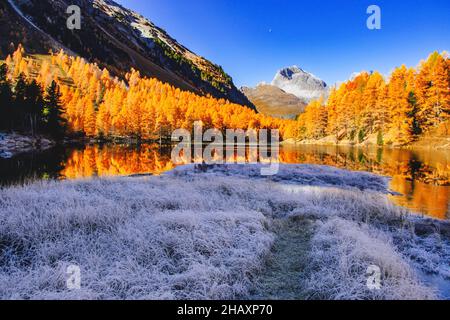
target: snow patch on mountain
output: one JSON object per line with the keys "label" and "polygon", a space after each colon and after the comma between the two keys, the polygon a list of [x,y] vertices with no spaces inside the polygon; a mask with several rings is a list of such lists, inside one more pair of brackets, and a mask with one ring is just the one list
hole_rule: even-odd
{"label": "snow patch on mountain", "polygon": [[311,73],[305,71],[297,66],[292,66],[290,67],[284,68],[278,71],[273,80],[272,85],[276,86],[288,93],[290,93],[307,102],[322,97],[327,97],[328,93],[328,87],[326,83]]}

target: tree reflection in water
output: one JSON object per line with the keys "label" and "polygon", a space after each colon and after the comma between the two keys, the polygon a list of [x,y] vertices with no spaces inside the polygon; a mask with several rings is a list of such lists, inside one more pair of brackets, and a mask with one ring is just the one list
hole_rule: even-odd
{"label": "tree reflection in water", "polygon": [[[284,163],[302,163],[328,165],[350,170],[367,171],[392,177],[390,188],[403,196],[390,196],[391,200],[398,204],[409,208],[415,211],[443,219],[449,219],[450,187],[450,155],[444,151],[412,150],[323,146],[283,146],[280,151],[280,161]],[[171,147],[161,148],[157,145],[149,145],[133,146],[108,144],[106,145],[89,145],[78,148],[59,148],[42,153],[22,155],[11,159],[0,159],[0,180],[2,184],[20,183],[32,179],[72,179],[99,176],[108,176],[142,174],[146,173],[159,174],[173,169],[175,165],[171,162]]]}

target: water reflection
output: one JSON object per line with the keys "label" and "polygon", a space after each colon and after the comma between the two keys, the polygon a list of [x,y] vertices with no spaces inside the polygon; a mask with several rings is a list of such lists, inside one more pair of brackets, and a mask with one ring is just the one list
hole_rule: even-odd
{"label": "water reflection", "polygon": [[[367,171],[392,177],[390,188],[394,191],[399,192],[403,196],[391,196],[392,201],[415,211],[443,219],[449,219],[450,185],[450,153],[439,151],[425,151],[397,150],[390,149],[312,146],[285,146],[280,149],[280,161],[284,163],[305,163],[327,165],[354,170]],[[70,179],[97,176],[126,175],[144,173],[160,174],[175,167],[170,158],[171,148],[160,149],[158,145],[143,145],[139,147],[134,147],[119,145],[89,145],[77,148],[55,149],[44,153],[20,156],[12,159],[0,159],[0,183],[5,184],[21,182],[28,179],[65,178]]]}
{"label": "water reflection", "polygon": [[143,145],[136,147],[117,145],[87,145],[84,149],[74,150],[71,155],[65,163],[63,168],[60,173],[61,177],[70,179],[97,176],[129,175],[133,174],[148,173],[159,174],[172,169],[175,167],[171,161],[171,148],[161,149],[156,145]]}
{"label": "water reflection", "polygon": [[351,170],[367,171],[391,177],[390,189],[402,194],[401,196],[390,196],[391,200],[397,204],[407,207],[414,211],[432,216],[441,219],[450,219],[450,153],[443,151],[415,150],[383,149],[377,148],[330,147],[324,146],[297,146],[295,147],[284,147],[281,153],[281,161],[288,163],[306,163],[328,165]]}
{"label": "water reflection", "polygon": [[66,160],[72,155],[73,150],[58,147],[44,152],[28,153],[20,155],[10,159],[4,159],[0,158],[0,185],[20,184],[29,182],[30,180],[43,179],[57,179],[61,177],[61,171],[64,169]]}

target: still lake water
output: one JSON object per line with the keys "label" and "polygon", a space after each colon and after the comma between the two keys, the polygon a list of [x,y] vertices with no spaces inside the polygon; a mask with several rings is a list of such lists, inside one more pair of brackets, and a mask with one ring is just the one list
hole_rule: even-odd
{"label": "still lake water", "polygon": [[[299,163],[328,165],[351,170],[367,171],[391,177],[390,189],[402,195],[389,197],[397,204],[407,207],[416,212],[442,219],[450,219],[450,152],[443,151],[409,150],[323,146],[284,146],[280,151],[280,161],[284,163]],[[175,167],[170,158],[171,148],[160,149],[157,145],[126,146],[106,144],[107,145],[89,145],[80,147],[56,148],[45,152],[30,154],[24,154],[11,159],[0,159],[0,184],[5,185],[20,183],[35,179],[72,179],[99,176],[124,175],[147,173],[160,174]]]}

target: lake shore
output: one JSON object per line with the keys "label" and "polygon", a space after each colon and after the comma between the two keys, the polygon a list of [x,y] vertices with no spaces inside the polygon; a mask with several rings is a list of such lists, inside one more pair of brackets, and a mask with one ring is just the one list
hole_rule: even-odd
{"label": "lake shore", "polygon": [[[14,157],[21,154],[44,151],[52,148],[58,145],[78,145],[101,144],[135,145],[148,144],[160,144],[163,146],[172,146],[175,144],[169,139],[141,139],[134,137],[95,137],[73,136],[66,137],[64,140],[58,142],[47,136],[39,135],[34,136],[20,133],[8,133],[0,132],[0,158],[6,159]],[[331,147],[329,146],[343,147],[347,147],[368,148],[366,147],[379,148],[405,149],[412,150],[450,150],[450,137],[430,138],[423,139],[407,146],[399,146],[389,145],[379,146],[371,139],[362,143],[358,143],[348,140],[337,141],[330,137],[317,140],[302,140],[288,139],[280,142],[282,146],[299,146],[306,145]]]}
{"label": "lake shore", "polygon": [[16,133],[0,133],[0,158],[11,158],[20,154],[29,152],[44,151],[56,146],[57,142],[50,138],[40,135],[33,136]]}
{"label": "lake shore", "polygon": [[[390,200],[415,212],[444,220],[449,219],[450,187],[447,168],[450,162],[449,154],[444,151],[419,149],[369,148],[302,145],[293,146],[283,145],[280,149],[279,157],[280,163],[326,165],[349,170],[370,172],[391,177],[390,188],[396,194]],[[94,176],[115,176],[119,175],[160,174],[171,170],[176,166],[171,159],[173,145],[145,144],[81,142],[74,141],[45,151],[20,154],[10,159],[0,159],[0,185],[14,185],[38,179],[69,179],[86,178]]]}
{"label": "lake shore", "polygon": [[[415,216],[387,201],[387,178],[366,173],[347,171],[324,166],[300,165],[282,165],[278,175],[269,179],[259,176],[260,166],[225,165],[199,170],[194,166],[179,167],[161,176],[143,177],[123,177],[65,181],[38,182],[28,185],[3,189],[0,198],[0,233],[3,252],[0,275],[0,297],[4,299],[31,299],[42,298],[65,299],[237,299],[241,298],[308,299],[425,299],[448,298],[450,237],[448,222]],[[82,285],[80,290],[65,290],[65,267],[74,264],[81,267]],[[380,290],[370,290],[367,286],[367,267],[377,265],[383,273]],[[281,279],[285,286],[276,283]]]}
{"label": "lake shore", "polygon": [[111,137],[90,137],[73,135],[65,137],[63,140],[57,141],[45,135],[35,135],[12,132],[0,132],[0,158],[6,159],[14,157],[21,154],[45,151],[59,145],[65,146],[70,145],[108,144],[123,144],[130,145],[153,144],[160,144],[164,146],[169,146],[173,144],[172,140],[165,138],[160,140],[158,139],[142,139],[134,137],[123,137],[119,136]]}
{"label": "lake shore", "polygon": [[408,145],[404,145],[384,144],[381,146],[377,144],[376,137],[372,136],[371,138],[360,143],[359,142],[346,139],[338,140],[334,137],[329,136],[321,139],[308,139],[304,140],[288,139],[281,142],[282,145],[290,146],[303,145],[332,146],[355,147],[359,147],[363,148],[367,147],[401,149],[409,149],[444,150],[450,150],[450,137],[424,137]]}

